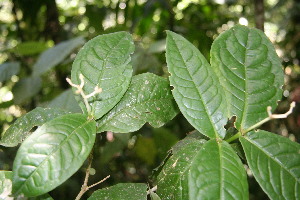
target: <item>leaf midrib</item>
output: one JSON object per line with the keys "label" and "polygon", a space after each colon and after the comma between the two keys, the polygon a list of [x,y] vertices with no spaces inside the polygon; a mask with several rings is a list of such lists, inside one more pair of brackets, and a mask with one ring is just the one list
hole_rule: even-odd
{"label": "leaf midrib", "polygon": [[86,121],[81,125],[79,126],[75,129],[60,143],[59,148],[54,148],[54,150],[48,155],[47,156],[36,168],[27,178],[22,184],[19,189],[14,193],[17,194],[18,194],[21,189],[25,186],[27,182],[36,172],[42,164],[48,160],[48,158],[58,151],[59,150],[60,150],[64,143],[66,143],[67,139],[68,141],[69,139],[77,130],[78,129],[82,128],[84,126],[88,123],[92,121]]}
{"label": "leaf midrib", "polygon": [[[194,81],[194,79],[187,67],[186,68],[187,64],[185,60],[184,60],[180,50],[179,49],[179,48],[173,37],[174,36],[169,37],[173,40],[173,44],[174,43],[181,58],[181,59],[185,65],[186,70],[191,78],[192,81],[194,86],[195,86],[195,88],[198,93],[197,93],[200,98],[199,100],[202,104],[205,110],[205,112],[208,117],[210,121],[210,124],[214,131],[215,137],[218,138],[219,136],[217,131],[215,127],[212,122],[211,115],[209,114],[206,106],[202,100],[203,99],[201,95],[201,91],[199,91],[199,89],[196,85]],[[208,69],[207,71],[210,76]]]}

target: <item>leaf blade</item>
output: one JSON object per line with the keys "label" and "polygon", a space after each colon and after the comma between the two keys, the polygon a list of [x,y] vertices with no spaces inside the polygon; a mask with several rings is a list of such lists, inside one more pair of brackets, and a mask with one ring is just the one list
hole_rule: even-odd
{"label": "leaf blade", "polygon": [[282,94],[283,76],[283,72],[280,61],[271,42],[269,40],[260,30],[248,28],[244,26],[238,25],[223,33],[213,42],[211,50],[211,65],[219,76],[223,87],[226,91],[226,97],[228,108],[228,115],[229,119],[233,115],[237,116],[236,125],[237,129],[245,129],[267,117],[266,107],[271,105],[274,110],[277,106],[277,102],[281,99]]}
{"label": "leaf blade", "polygon": [[150,73],[145,73],[133,77],[132,81],[128,89],[123,97],[119,103],[110,111],[102,118],[98,122],[98,132],[109,131],[123,133],[136,131],[141,127],[148,121],[153,127],[157,128],[161,126],[170,120],[176,115],[178,111],[170,91],[169,88],[169,84],[167,80],[163,78]]}
{"label": "leaf blade", "polygon": [[20,69],[20,63],[18,62],[7,62],[0,65],[0,82],[3,82],[8,80],[14,75],[18,74]]}
{"label": "leaf blade", "polygon": [[[134,50],[134,46],[131,35],[126,32],[118,32],[114,33],[101,35],[87,42],[77,55],[73,64],[71,74],[71,79],[73,83],[80,84],[79,75],[81,74],[84,76],[85,84],[83,89],[86,94],[93,92],[95,87],[98,86],[102,88],[102,92],[94,97],[89,99],[89,103],[94,110],[94,116],[97,120],[110,110],[122,97],[128,88],[132,74],[132,67],[130,64],[130,54],[132,54]],[[76,98],[80,103],[81,108],[85,111],[85,107],[81,98]]]}
{"label": "leaf blade", "polygon": [[246,137],[240,137],[240,140],[244,149],[248,164],[254,176],[262,188],[271,199],[296,199],[300,197],[300,165],[299,167],[300,159],[300,144],[293,142],[288,139],[263,130],[262,130],[248,132]]}
{"label": "leaf blade", "polygon": [[171,74],[170,79],[170,84],[175,87],[172,91],[174,97],[181,111],[188,121],[199,131],[210,138],[219,137],[223,138],[225,135],[225,130],[223,126],[225,125],[227,121],[225,100],[223,99],[225,95],[222,89],[217,76],[214,74],[213,70],[198,49],[180,35],[167,31],[167,41],[166,56],[168,68]]}
{"label": "leaf blade", "polygon": [[28,137],[32,128],[36,126],[40,126],[46,122],[51,120],[57,117],[68,113],[64,111],[59,109],[50,109],[37,107],[16,120],[6,131],[1,137],[0,144],[1,145],[8,147],[12,147],[16,146]]}
{"label": "leaf blade", "polygon": [[94,121],[87,121],[87,116],[82,114],[69,114],[54,119],[48,122],[39,128],[23,142],[17,153],[13,167],[13,193],[18,194],[22,193],[26,196],[36,196],[41,195],[53,189],[69,178],[72,174],[76,172],[83,163],[92,149],[95,139],[96,126]]}
{"label": "leaf blade", "polygon": [[136,200],[146,200],[147,198],[147,185],[142,183],[120,183],[113,186],[95,191],[88,199],[89,200],[100,200],[104,199],[115,200],[125,199]]}

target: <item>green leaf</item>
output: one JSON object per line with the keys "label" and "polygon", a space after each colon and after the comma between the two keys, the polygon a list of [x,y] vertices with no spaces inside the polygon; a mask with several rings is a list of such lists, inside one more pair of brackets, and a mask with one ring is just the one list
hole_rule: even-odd
{"label": "green leaf", "polygon": [[85,41],[83,37],[78,37],[73,39],[62,42],[55,46],[49,49],[42,53],[33,67],[33,76],[37,76],[41,75],[57,65],[66,59],[67,56],[72,53],[75,49],[84,44]]}
{"label": "green leaf", "polygon": [[224,89],[220,85],[218,78],[209,64],[199,50],[184,38],[181,36],[167,30],[167,37],[166,58],[169,71],[171,74],[170,79],[170,83],[174,88],[172,92],[175,99],[182,113],[189,122],[198,130],[205,135],[211,138],[219,137],[223,138],[225,135],[225,131],[224,126],[227,121]]}
{"label": "green leaf", "polygon": [[47,49],[48,47],[47,43],[46,42],[32,41],[26,41],[28,42],[23,42],[17,45],[17,46],[10,50],[10,52],[20,55],[25,56],[29,56],[37,54]]}
{"label": "green leaf", "polygon": [[150,73],[145,73],[133,77],[132,81],[129,87],[124,96],[118,104],[101,119],[99,121],[97,125],[98,127],[98,132],[107,131],[117,132],[121,133],[132,132],[137,130],[143,126],[148,121],[153,127],[157,128],[163,125],[174,117],[178,113],[177,108],[170,91],[168,81],[164,78],[155,75]]}
{"label": "green leaf", "polygon": [[151,200],[161,200],[161,198],[155,193],[151,191],[150,190],[150,194]]}
{"label": "green leaf", "polygon": [[[95,119],[99,119],[101,117],[116,105],[120,100],[128,88],[132,74],[132,67],[130,64],[130,54],[132,54],[134,50],[134,46],[131,34],[124,32],[118,32],[109,34],[101,35],[87,42],[77,55],[72,67],[71,77],[73,83],[80,84],[79,74],[84,75],[85,84],[83,89],[86,95],[92,92],[97,85],[104,90],[100,93],[89,99],[89,103],[94,110],[94,115]],[[82,109],[85,110],[82,98],[77,97],[78,100]]]}
{"label": "green leaf", "polygon": [[249,132],[245,137],[239,137],[245,152],[248,164],[256,180],[271,199],[287,199],[285,200],[299,199],[300,195],[300,144],[293,142],[288,139],[263,130]]}
{"label": "green leaf", "polygon": [[13,175],[11,171],[0,171],[0,200],[7,200],[9,199],[9,195],[11,195],[12,185],[12,180],[11,182],[12,176]]}
{"label": "green leaf", "polygon": [[20,63],[18,62],[7,62],[0,65],[0,82],[3,82],[8,80],[14,75],[18,74],[20,69]]}
{"label": "green leaf", "polygon": [[98,190],[93,193],[88,199],[89,200],[123,200],[121,199],[128,200],[147,200],[147,185],[142,183],[120,183],[113,186]]}
{"label": "green leaf", "polygon": [[278,57],[272,44],[262,31],[255,29],[251,29],[241,25],[237,25],[221,34],[213,43],[211,50],[211,65],[219,76],[222,84],[226,92],[226,96],[228,107],[228,117],[237,116],[236,125],[237,129],[245,129],[267,117],[268,116],[266,110],[267,106],[271,106],[274,110],[277,106],[277,101],[281,99],[282,93],[282,86],[284,81],[283,72],[280,60]]}
{"label": "green leaf", "polygon": [[58,108],[75,113],[80,113],[81,111],[81,109],[78,104],[74,96],[72,89],[69,89],[63,92],[52,100],[52,102],[51,100],[47,106],[47,107],[52,108]]}
{"label": "green leaf", "polygon": [[248,199],[248,187],[246,173],[242,164],[238,157],[228,143],[224,142],[218,142],[215,140],[211,140],[201,145],[194,142],[183,148],[178,152],[169,160],[159,176],[158,188],[158,192],[157,192],[162,199],[180,199],[184,200],[189,199],[222,199],[227,200],[244,199]]}
{"label": "green leaf", "polygon": [[2,136],[0,141],[0,145],[2,145],[8,147],[12,147],[16,146],[23,141],[27,137],[31,134],[30,130],[36,126],[40,126],[44,124],[44,123],[53,119],[61,115],[67,114],[67,112],[59,109],[55,109],[43,108],[37,107],[16,120],[6,131]]}
{"label": "green leaf", "polygon": [[204,140],[198,140],[194,139],[189,144],[182,148],[171,156],[165,164],[162,170],[157,178],[158,181],[157,186],[157,193],[161,199],[170,199],[185,200],[189,199],[188,175],[191,165],[193,165],[193,161],[198,152],[206,141]]}
{"label": "green leaf", "polygon": [[46,123],[38,129],[23,142],[17,153],[13,166],[13,194],[23,194],[26,196],[37,196],[49,192],[65,181],[79,169],[89,154],[95,141],[95,136],[96,128],[95,121],[87,121],[87,116],[82,114],[68,114],[56,118]]}
{"label": "green leaf", "polygon": [[14,97],[14,103],[17,104],[21,104],[23,103],[30,98],[37,94],[40,90],[42,85],[42,81],[40,77],[36,76],[31,76],[29,77],[21,79],[18,83],[17,81],[16,85],[15,85],[12,90]]}
{"label": "green leaf", "polygon": [[[152,137],[147,137],[140,136],[137,140],[134,149],[136,154],[139,159],[143,161],[148,165],[150,166],[154,164],[157,153],[157,149],[155,145],[154,141]],[[146,155],[148,156],[145,156]]]}

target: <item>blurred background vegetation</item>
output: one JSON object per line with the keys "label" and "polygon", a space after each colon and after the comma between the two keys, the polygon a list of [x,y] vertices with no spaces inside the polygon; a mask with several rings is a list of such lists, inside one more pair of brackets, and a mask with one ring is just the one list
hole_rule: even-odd
{"label": "blurred background vegetation", "polygon": [[[4,132],[14,120],[38,106],[43,107],[58,107],[74,112],[80,111],[73,97],[65,78],[70,76],[72,62],[79,48],[88,40],[98,35],[123,30],[132,33],[137,46],[132,59],[135,74],[150,72],[167,77],[167,73],[164,53],[165,47],[165,30],[171,30],[181,34],[198,47],[203,54],[209,59],[209,53],[212,42],[220,33],[236,24],[241,24],[262,29],[274,44],[278,54],[281,58],[285,74],[285,83],[283,97],[276,112],[281,113],[287,110],[291,101],[296,101],[297,105],[293,114],[285,120],[272,121],[264,125],[263,129],[271,131],[299,142],[300,136],[300,79],[300,0],[147,0],[15,0],[0,0],[0,133]],[[110,179],[97,188],[109,186],[122,182],[146,182],[150,185],[156,180],[152,178],[156,168],[162,162],[171,146],[184,137],[193,129],[181,114],[162,128],[154,129],[147,125],[137,132],[130,134],[118,134],[106,133],[98,134],[97,141],[97,146],[94,150],[93,175],[90,179],[90,183],[98,181],[107,175],[111,175]],[[85,164],[80,171],[73,176],[66,182],[49,194],[55,199],[74,199],[83,183]],[[0,170],[11,170],[17,148],[8,148],[0,147]],[[266,195],[260,189],[254,179],[250,176],[249,181],[250,185],[251,199],[267,199]]]}

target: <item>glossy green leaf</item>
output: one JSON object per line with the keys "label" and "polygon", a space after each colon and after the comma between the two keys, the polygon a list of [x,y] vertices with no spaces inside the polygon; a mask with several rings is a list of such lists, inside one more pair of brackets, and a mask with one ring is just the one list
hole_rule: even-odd
{"label": "glossy green leaf", "polygon": [[57,117],[62,115],[67,114],[67,112],[59,109],[55,109],[43,108],[37,107],[16,120],[6,131],[2,136],[0,141],[0,145],[2,145],[8,147],[12,147],[16,146],[28,137],[31,133],[32,128],[43,125],[45,123]]}
{"label": "glossy green leaf", "polygon": [[165,164],[162,170],[156,179],[158,180],[157,187],[157,193],[161,199],[168,199],[185,200],[189,199],[188,175],[191,167],[194,163],[193,161],[198,152],[206,141],[204,140],[196,140],[196,139],[189,142],[189,144],[185,146],[178,151],[174,153],[168,160]]}
{"label": "glossy green leaf", "polygon": [[83,37],[79,37],[63,42],[62,42],[55,46],[49,49],[42,53],[33,67],[33,74],[34,76],[38,76],[46,72],[60,63],[65,60],[68,55],[70,54],[77,48],[84,44],[85,41]]}
{"label": "glossy green leaf", "polygon": [[277,101],[281,99],[282,94],[283,76],[283,72],[280,60],[278,57],[272,44],[262,31],[256,29],[252,29],[239,25],[238,25],[221,34],[213,43],[211,50],[211,65],[219,76],[222,84],[226,92],[226,96],[228,107],[228,117],[237,116],[236,125],[237,129],[245,129],[267,117],[266,107],[271,105],[274,110],[277,106]]}
{"label": "glossy green leaf", "polygon": [[18,74],[20,69],[20,63],[18,62],[7,62],[0,65],[0,82],[3,82],[8,80],[14,75]]}
{"label": "glossy green leaf", "polygon": [[21,79],[18,83],[17,81],[16,85],[15,85],[12,90],[14,97],[14,103],[17,104],[21,104],[38,93],[40,90],[42,85],[42,81],[40,77],[36,76],[31,76],[29,77]]}
{"label": "glossy green leaf", "polygon": [[8,50],[11,52],[20,55],[25,56],[29,56],[37,54],[47,49],[48,47],[47,43],[46,42],[36,41],[26,41],[28,42],[24,42],[20,43],[12,49]]}
{"label": "glossy green leaf", "polygon": [[242,200],[247,200],[249,199],[247,178],[245,169],[242,163],[239,158],[229,144],[225,141],[221,142],[217,142],[216,140],[211,140],[204,144],[202,148],[198,153],[198,154],[193,161],[195,163],[190,167],[189,178],[189,199],[212,199],[235,200],[237,199]]}
{"label": "glossy green leaf", "polygon": [[94,121],[87,121],[87,116],[82,114],[69,114],[55,118],[39,128],[24,141],[18,151],[13,166],[13,194],[23,194],[26,196],[37,196],[49,192],[65,181],[79,169],[89,154],[95,141],[96,126]]}
{"label": "glossy green leaf", "polygon": [[220,85],[218,78],[204,57],[197,48],[181,36],[169,31],[167,33],[167,39],[166,56],[168,68],[171,74],[170,79],[170,83],[174,88],[172,91],[175,99],[182,113],[189,122],[198,130],[205,135],[211,138],[220,137],[224,138],[225,134],[224,126],[227,121],[224,89]]}
{"label": "glossy green leaf", "polygon": [[153,127],[157,128],[163,125],[170,120],[176,115],[178,111],[170,91],[168,81],[164,78],[155,75],[150,73],[145,73],[133,77],[132,81],[129,87],[124,96],[119,103],[98,122],[98,132],[106,131],[121,132],[119,133],[131,132],[135,131],[142,127],[148,121]]}
{"label": "glossy green leaf", "polygon": [[[79,74],[84,75],[85,84],[83,89],[86,94],[93,92],[96,85],[98,85],[103,91],[95,96],[90,98],[89,102],[94,111],[94,115],[95,119],[98,119],[106,113],[118,103],[128,88],[132,74],[132,67],[130,64],[130,54],[132,54],[134,50],[134,46],[131,34],[124,32],[118,32],[109,34],[101,35],[87,42],[77,55],[72,67],[71,79],[73,83],[80,84]],[[77,96],[78,99],[83,110],[85,109],[82,98]]]}
{"label": "glossy green leaf", "polygon": [[72,89],[68,89],[56,97],[51,101],[49,103],[47,106],[49,108],[58,108],[75,113],[80,113],[82,112],[81,109],[78,104],[74,96]]}
{"label": "glossy green leaf", "polygon": [[[242,164],[238,157],[228,143],[224,142],[218,142],[215,140],[211,140],[200,145],[194,140],[194,142],[177,152],[167,163],[160,175],[158,181],[158,195],[163,199],[178,199],[182,200],[191,199],[222,199],[224,200],[249,199],[248,194],[248,187],[246,173]],[[198,140],[199,143],[202,141]]]}
{"label": "glossy green leaf", "polygon": [[[9,196],[11,195],[12,187],[12,175],[13,175],[11,171],[0,171],[0,200],[8,200],[10,199]],[[11,198],[11,200],[13,200],[13,198]]]}
{"label": "glossy green leaf", "polygon": [[262,130],[248,132],[245,137],[240,137],[240,140],[244,149],[248,164],[256,180],[271,199],[283,199],[287,200],[298,199],[300,198],[300,144],[291,141],[287,138]]}
{"label": "glossy green leaf", "polygon": [[113,186],[98,190],[93,193],[88,199],[89,200],[147,200],[147,185],[142,183],[120,183]]}

